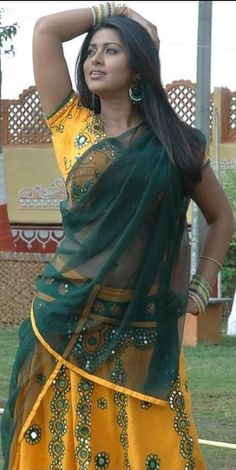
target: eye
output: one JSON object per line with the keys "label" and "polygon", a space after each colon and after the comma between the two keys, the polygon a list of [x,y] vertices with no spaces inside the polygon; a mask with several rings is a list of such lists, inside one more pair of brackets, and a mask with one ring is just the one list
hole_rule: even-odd
{"label": "eye", "polygon": [[118,51],[115,49],[110,47],[106,49],[106,53],[107,52],[110,54],[116,54]]}
{"label": "eye", "polygon": [[95,55],[95,51],[91,49],[90,48],[87,52],[87,57],[89,57]]}

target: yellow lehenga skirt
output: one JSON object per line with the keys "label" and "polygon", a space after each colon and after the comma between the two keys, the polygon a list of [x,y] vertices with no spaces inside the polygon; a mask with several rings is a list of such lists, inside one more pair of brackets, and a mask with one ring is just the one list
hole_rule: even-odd
{"label": "yellow lehenga skirt", "polygon": [[[205,466],[198,441],[197,434],[192,416],[191,399],[186,375],[184,355],[181,354],[180,375],[174,387],[169,400],[163,407],[137,398],[114,388],[109,388],[88,378],[88,373],[83,376],[59,361],[46,386],[43,374],[37,377],[39,392],[27,415],[23,426],[19,431],[17,439],[12,445],[10,470],[176,470],[205,470]],[[42,345],[40,345],[34,358],[37,363],[37,355],[44,354]],[[17,406],[21,406],[20,400]]]}

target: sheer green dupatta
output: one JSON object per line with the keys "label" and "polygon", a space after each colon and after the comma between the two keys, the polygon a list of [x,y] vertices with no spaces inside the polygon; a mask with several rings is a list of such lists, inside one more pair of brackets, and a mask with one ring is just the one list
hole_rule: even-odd
{"label": "sheer green dupatta", "polygon": [[5,462],[4,470],[8,468],[8,453],[10,448],[13,461],[18,438],[23,438],[33,411],[38,405],[63,362],[86,377],[110,387],[154,403],[167,402],[174,381],[177,380],[188,283],[189,246],[185,228],[186,212],[189,200],[184,194],[180,174],[172,165],[162,145],[146,126],[142,125],[115,138],[106,139],[91,147],[76,163],[69,174],[66,183],[68,198],[60,204],[65,237],[52,260],[36,281],[37,292],[33,303],[32,325],[28,319],[20,327],[20,343],[13,369],[8,403],[2,421],[2,431]]}
{"label": "sheer green dupatta", "polygon": [[189,199],[184,196],[180,174],[172,165],[162,145],[146,126],[143,125],[116,138],[105,139],[92,147],[77,161],[68,176],[66,183],[68,198],[60,204],[65,237],[52,260],[36,281],[37,292],[33,304],[32,325],[28,319],[20,327],[20,343],[13,369],[8,403],[2,421],[3,446],[6,463],[4,469],[8,469],[8,453],[11,446],[12,460],[18,437],[24,435],[32,410],[36,408],[62,361],[85,376],[113,388],[155,403],[168,398],[173,382],[177,379],[188,283],[188,242],[185,229],[185,218]]}
{"label": "sheer green dupatta", "polygon": [[[166,400],[174,381],[177,377],[188,281],[188,242],[183,239],[188,198],[183,195],[181,177],[170,161],[162,145],[146,126],[142,125],[115,138],[107,138],[90,148],[74,166],[68,176],[66,183],[68,198],[60,204],[65,233],[65,238],[52,261],[37,282],[38,294],[34,302],[34,321],[38,332],[50,348],[68,361],[97,379],[101,378],[109,386],[119,386],[140,396]],[[120,308],[120,314],[115,319],[111,309]],[[100,310],[93,305],[100,299]],[[107,288],[109,295],[104,297]],[[185,251],[184,256],[177,256]]]}

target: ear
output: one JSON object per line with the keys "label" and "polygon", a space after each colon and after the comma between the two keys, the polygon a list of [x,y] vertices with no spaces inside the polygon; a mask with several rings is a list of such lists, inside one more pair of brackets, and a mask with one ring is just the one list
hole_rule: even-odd
{"label": "ear", "polygon": [[141,75],[139,73],[135,73],[133,77],[133,80],[134,82],[142,80],[141,79]]}

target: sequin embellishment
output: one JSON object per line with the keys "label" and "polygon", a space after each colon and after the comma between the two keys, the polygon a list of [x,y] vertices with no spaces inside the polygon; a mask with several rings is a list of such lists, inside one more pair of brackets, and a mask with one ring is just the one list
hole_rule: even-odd
{"label": "sequin embellishment", "polygon": [[50,470],[63,470],[63,459],[65,452],[65,446],[63,442],[62,437],[66,434],[68,427],[67,421],[65,417],[69,409],[69,402],[65,395],[70,391],[70,382],[69,378],[66,373],[66,370],[64,366],[62,366],[55,379],[53,380],[52,387],[54,393],[53,397],[51,401],[51,406],[52,417],[49,423],[49,428],[52,438],[49,443],[49,454],[53,459],[50,465]]}
{"label": "sequin embellishment", "polygon": [[177,434],[181,437],[180,442],[180,453],[186,461],[185,465],[184,470],[196,470],[195,461],[193,457],[193,448],[194,444],[193,439],[189,434],[190,424],[189,419],[185,411],[185,402],[183,394],[180,389],[180,379],[178,378],[174,384],[172,390],[172,392],[169,398],[169,407],[177,414],[174,418],[174,427]]}
{"label": "sequin embellishment", "polygon": [[36,424],[34,424],[30,426],[25,433],[24,437],[25,437],[27,443],[31,445],[34,445],[38,444],[41,438],[42,434],[41,428]]}
{"label": "sequin embellishment", "polygon": [[100,452],[96,455],[95,460],[96,470],[105,470],[109,468],[110,458],[109,460],[109,455],[105,452]]}
{"label": "sequin embellishment", "polygon": [[92,382],[82,378],[79,383],[78,390],[80,398],[76,409],[76,413],[79,418],[79,420],[75,428],[75,436],[79,444],[77,446],[75,450],[76,460],[79,465],[79,468],[84,469],[88,468],[89,463],[90,464],[92,456],[91,447],[91,395],[92,395],[94,386]]}
{"label": "sequin embellishment", "polygon": [[160,468],[160,460],[156,454],[149,454],[146,460],[146,469],[149,470],[159,470]]}
{"label": "sequin embellishment", "polygon": [[128,450],[129,446],[128,437],[128,416],[126,408],[127,408],[128,402],[128,396],[123,393],[115,392],[114,397],[114,401],[117,406],[118,406],[119,410],[117,418],[118,425],[121,427],[120,441],[124,451],[124,466],[125,464],[124,470],[131,470],[131,467],[128,456]]}

